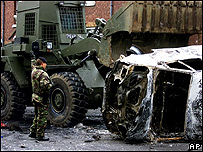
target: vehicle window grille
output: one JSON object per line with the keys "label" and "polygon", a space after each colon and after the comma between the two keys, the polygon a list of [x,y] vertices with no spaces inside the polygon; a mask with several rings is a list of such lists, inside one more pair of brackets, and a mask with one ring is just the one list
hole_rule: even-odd
{"label": "vehicle window grille", "polygon": [[35,13],[27,13],[29,14],[25,14],[25,26],[24,30],[26,30],[24,32],[26,36],[35,35]]}
{"label": "vehicle window grille", "polygon": [[84,22],[84,21],[83,15],[82,8],[76,7],[60,7],[59,9],[60,13],[60,17],[62,29],[63,34],[64,33],[81,34],[85,33]]}
{"label": "vehicle window grille", "polygon": [[53,48],[56,49],[58,48],[58,40],[57,36],[56,25],[42,25],[42,38],[44,41],[48,41],[53,43]]}

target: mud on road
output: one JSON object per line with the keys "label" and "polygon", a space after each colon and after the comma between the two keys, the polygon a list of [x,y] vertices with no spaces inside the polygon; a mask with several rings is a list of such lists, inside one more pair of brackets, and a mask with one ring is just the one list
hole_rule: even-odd
{"label": "mud on road", "polygon": [[[100,108],[95,110],[89,110],[84,121],[72,128],[64,128],[56,127],[52,125],[48,125],[46,131],[45,135],[51,140],[47,141],[38,141],[34,139],[28,137],[29,131],[29,127],[31,126],[34,116],[33,107],[28,107],[21,121],[9,121],[4,123],[10,125],[10,128],[1,128],[1,151],[38,151],[36,150],[45,151],[189,151],[189,142],[179,142],[175,141],[171,142],[135,143],[132,144],[126,143],[120,138],[116,135],[113,134],[108,131],[104,123],[101,115]],[[198,151],[202,151],[202,144],[198,150]]]}

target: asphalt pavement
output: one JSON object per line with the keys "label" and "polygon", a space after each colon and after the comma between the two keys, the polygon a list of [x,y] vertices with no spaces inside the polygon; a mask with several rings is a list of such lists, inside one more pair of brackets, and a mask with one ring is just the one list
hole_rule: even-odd
{"label": "asphalt pavement", "polygon": [[28,107],[21,121],[8,121],[3,123],[7,124],[11,124],[9,128],[1,128],[1,151],[202,151],[202,143],[179,142],[175,141],[161,142],[154,142],[132,143],[134,144],[125,143],[121,138],[114,134],[108,131],[103,121],[101,113],[100,108],[94,110],[90,110],[87,112],[86,119],[81,123],[72,128],[64,128],[56,127],[52,125],[48,125],[45,135],[51,140],[47,141],[38,141],[34,139],[28,137],[29,132],[29,128],[32,123],[32,120],[34,116],[34,112],[32,107]]}

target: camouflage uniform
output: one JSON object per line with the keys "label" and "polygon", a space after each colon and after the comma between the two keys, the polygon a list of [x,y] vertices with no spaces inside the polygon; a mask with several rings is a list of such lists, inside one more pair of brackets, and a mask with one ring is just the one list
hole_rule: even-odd
{"label": "camouflage uniform", "polygon": [[52,84],[48,75],[42,66],[38,66],[32,65],[32,70],[31,77],[33,94],[32,95],[32,100],[34,107],[35,111],[35,115],[32,126],[30,128],[30,132],[36,134],[36,137],[44,137],[44,134],[47,123],[48,110],[48,106],[49,102],[48,97],[49,91],[52,86]]}

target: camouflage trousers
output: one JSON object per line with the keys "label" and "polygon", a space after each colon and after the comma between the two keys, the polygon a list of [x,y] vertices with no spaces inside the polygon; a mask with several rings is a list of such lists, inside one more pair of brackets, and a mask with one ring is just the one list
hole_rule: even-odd
{"label": "camouflage trousers", "polygon": [[44,137],[44,135],[47,123],[48,111],[48,105],[44,105],[40,103],[33,100],[34,109],[35,113],[35,118],[34,116],[33,122],[30,128],[30,132],[34,133],[35,135],[36,133],[36,137]]}

